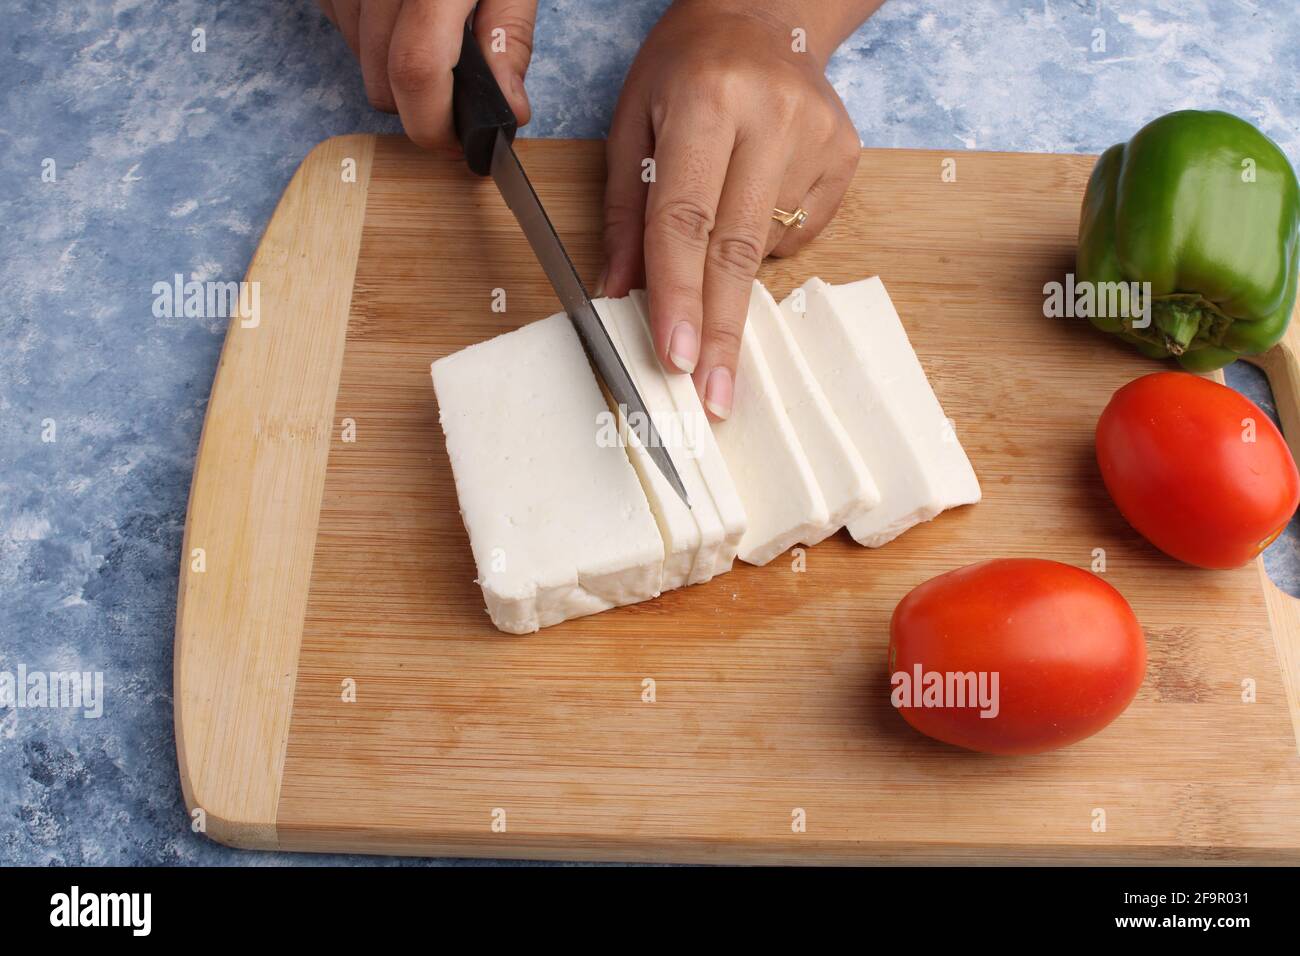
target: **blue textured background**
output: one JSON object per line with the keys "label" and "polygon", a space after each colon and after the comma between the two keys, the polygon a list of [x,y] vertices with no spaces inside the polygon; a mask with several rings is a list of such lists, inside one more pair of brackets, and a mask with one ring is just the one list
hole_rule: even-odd
{"label": "blue textured background", "polygon": [[[153,318],[151,284],[180,272],[197,279],[240,279],[281,190],[313,143],[350,131],[397,131],[396,121],[368,108],[356,68],[342,40],[308,2],[290,2],[32,2],[0,8],[0,548],[0,669],[103,670],[109,699],[102,720],[60,710],[0,710],[0,862],[29,864],[322,862],[333,858],[239,853],[190,834],[180,798],[172,738],[172,638],[179,549],[191,468],[226,321]],[[867,145],[1098,152],[1160,113],[1183,107],[1221,107],[1251,118],[1296,160],[1300,157],[1300,23],[1293,0],[1158,0],[1146,3],[1086,0],[890,0],[837,54],[830,71]],[[529,84],[535,116],[528,136],[602,137],[625,69],[666,1],[544,0]],[[1270,573],[1292,591],[1300,580],[1295,535],[1289,533],[1267,555]],[[1228,378],[1258,401],[1269,402],[1259,373],[1235,366]],[[190,30],[206,27],[207,53],[190,53]],[[56,160],[58,182],[41,183],[41,161]],[[57,443],[41,443],[41,421],[57,421]],[[1107,52],[1087,50],[1096,27],[1106,30]]]}

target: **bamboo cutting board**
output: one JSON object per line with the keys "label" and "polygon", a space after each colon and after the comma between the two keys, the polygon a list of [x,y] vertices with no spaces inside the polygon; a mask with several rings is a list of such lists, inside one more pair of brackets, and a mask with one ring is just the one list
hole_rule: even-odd
{"label": "bamboo cutting board", "polygon": [[[796,259],[768,262],[760,275],[778,298],[812,274],[837,283],[879,273],[981,480],[985,498],[870,552],[841,534],[808,551],[802,574],[787,557],[634,605],[514,638],[493,630],[484,611],[429,383],[430,360],[556,311],[553,294],[494,186],[391,137],[347,136],[317,146],[290,183],[248,271],[261,286],[259,323],[232,322],[213,388],[192,487],[180,579],[175,665],[176,729],[182,787],[191,816],[216,840],[245,847],[437,855],[732,862],[977,861],[1300,861],[1300,769],[1295,736],[1300,667],[1300,614],[1255,565],[1233,572],[1198,571],[1168,560],[1132,533],[1107,499],[1093,460],[1092,428],[1115,387],[1155,367],[1077,321],[1044,319],[1042,285],[1071,270],[1079,204],[1091,157],[958,153],[955,182],[942,181],[943,153],[869,149],[836,222]],[[888,704],[886,633],[892,608],[910,588],[935,574],[992,556],[1048,557],[1087,568],[1104,555],[1104,577],[1129,599],[1146,631],[1150,663],[1139,698],[1103,733],[1057,753],[1022,759],[965,753],[915,734]],[[521,141],[520,156],[586,280],[601,267],[602,146],[597,142]],[[1300,433],[1294,334],[1265,359],[1292,440]],[[492,312],[493,289],[506,290],[507,312]]]}

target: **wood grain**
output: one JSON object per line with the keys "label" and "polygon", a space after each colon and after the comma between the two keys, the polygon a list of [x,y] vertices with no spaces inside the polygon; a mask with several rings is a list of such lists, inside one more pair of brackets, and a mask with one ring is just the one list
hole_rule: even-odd
{"label": "wood grain", "polygon": [[[310,570],[281,780],[265,783],[266,762],[228,762],[229,788],[279,794],[272,832],[213,834],[236,844],[393,853],[723,862],[1004,861],[1300,861],[1300,766],[1292,724],[1299,625],[1294,602],[1263,580],[1259,567],[1214,573],[1178,566],[1136,537],[1109,502],[1093,463],[1092,431],[1101,408],[1118,385],[1155,367],[1076,320],[1044,319],[1042,285],[1069,272],[1089,157],[958,153],[956,183],[941,180],[942,153],[868,149],[844,207],[828,230],[795,259],[768,262],[760,275],[778,298],[812,274],[837,283],[879,273],[982,481],[985,501],[925,524],[878,552],[857,547],[842,533],[809,551],[806,574],[782,559],[638,604],[515,638],[494,631],[483,609],[437,418],[427,367],[432,359],[555,311],[554,296],[493,186],[392,138],[376,142]],[[1046,556],[1088,568],[1102,549],[1106,578],[1129,598],[1147,633],[1150,667],[1138,700],[1107,730],[1064,751],[1032,758],[998,758],[962,752],[917,735],[889,707],[885,659],[889,614],[908,589],[939,572],[996,555]],[[585,279],[593,281],[601,265],[601,144],[525,140],[520,155]],[[250,661],[227,652],[207,658],[218,674],[190,672],[205,694]],[[220,718],[226,738],[256,736],[274,721],[251,722],[226,698]],[[276,557],[276,604],[288,605],[301,585]],[[299,547],[300,537],[263,529],[267,553]],[[220,503],[236,519],[248,502],[233,490]],[[496,288],[507,291],[507,313],[490,310]],[[341,440],[342,420],[355,422],[356,441]],[[1243,681],[1254,681],[1255,702],[1243,701]],[[796,811],[806,814],[806,832],[791,829]]]}
{"label": "wood grain", "polygon": [[[1282,429],[1294,458],[1300,462],[1300,322],[1293,321],[1288,327],[1280,343],[1264,355],[1248,359],[1264,371],[1269,380]],[[1268,578],[1261,559],[1259,565],[1279,661],[1291,707],[1291,715],[1298,744],[1300,748],[1300,601],[1283,592]]]}
{"label": "wood grain", "polygon": [[[188,811],[202,810],[201,823],[212,838],[242,846],[273,847],[285,749],[323,485],[375,138],[351,135],[329,140],[314,148],[288,185],[248,270],[246,281],[259,284],[259,315],[232,318],[213,385],[191,487],[180,574],[174,666],[175,727],[182,788]],[[355,163],[355,180],[344,179],[344,163]]]}

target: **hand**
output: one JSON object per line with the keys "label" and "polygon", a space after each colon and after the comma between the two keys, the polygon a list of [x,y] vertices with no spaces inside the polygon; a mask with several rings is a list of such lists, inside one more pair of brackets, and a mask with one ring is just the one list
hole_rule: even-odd
{"label": "hand", "polygon": [[[406,133],[418,146],[459,155],[461,151],[452,120],[452,70],[459,58],[465,21],[474,5],[473,0],[317,0],[325,15],[335,24],[361,65],[367,97],[375,108],[400,115]],[[530,120],[530,108],[523,81],[531,56],[536,0],[481,0],[475,14],[474,31],[486,59],[521,127]],[[499,28],[505,33],[494,38],[493,31]]]}
{"label": "hand", "polygon": [[[739,350],[753,280],[765,254],[790,255],[807,243],[832,217],[855,171],[861,142],[837,94],[823,75],[826,61],[848,30],[810,22],[814,14],[783,19],[764,0],[679,0],[651,32],[632,66],[618,103],[608,141],[605,210],[606,272],[602,283],[604,295],[620,296],[645,282],[656,349],[668,369],[691,373],[710,416],[719,420],[730,414]],[[783,226],[771,219],[774,206],[791,211],[802,205],[809,213],[804,229]],[[796,52],[792,32],[798,26],[806,32],[807,52]],[[643,182],[644,162],[653,159],[654,181]]]}

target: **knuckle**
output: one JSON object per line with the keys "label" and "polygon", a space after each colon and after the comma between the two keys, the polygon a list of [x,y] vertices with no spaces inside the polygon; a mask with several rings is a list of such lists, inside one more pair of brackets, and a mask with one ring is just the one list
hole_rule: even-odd
{"label": "knuckle", "polygon": [[698,316],[700,310],[701,290],[698,286],[668,275],[654,285],[650,294],[652,299],[651,310],[658,304],[663,306],[663,312],[688,316]]}
{"label": "knuckle", "polygon": [[835,111],[827,106],[807,111],[805,120],[815,141],[838,149],[840,141],[839,137],[841,130],[840,118]]}
{"label": "knuckle", "polygon": [[396,104],[391,94],[386,91],[375,90],[367,92],[367,98],[371,107],[382,112],[392,113],[396,113]]}
{"label": "knuckle", "polygon": [[633,229],[638,228],[643,211],[630,204],[621,202],[610,202],[605,206],[603,216],[603,226],[604,236],[607,242],[613,236],[621,235]]}
{"label": "knuckle", "polygon": [[439,136],[431,130],[403,122],[404,129],[409,139],[422,149],[433,150],[440,148],[445,145]]}
{"label": "knuckle", "polygon": [[728,115],[737,111],[738,107],[752,100],[758,81],[752,61],[745,56],[724,56],[706,60],[697,59],[680,67],[678,71],[681,81],[675,88],[682,91],[682,106],[697,109],[703,108],[714,114]]}
{"label": "knuckle", "polygon": [[714,60],[695,58],[679,65],[677,70],[682,81],[681,89],[692,91],[692,96],[697,93],[716,94],[725,84],[727,72],[725,66]]}
{"label": "knuckle", "polygon": [[861,159],[861,147],[857,148],[837,150],[835,155],[827,157],[822,166],[822,176],[815,188],[820,212],[824,212],[828,201],[838,205],[854,179]]}
{"label": "knuckle", "polygon": [[799,235],[783,237],[772,250],[771,256],[779,259],[788,257],[799,251],[812,237],[810,236]]}
{"label": "knuckle", "polygon": [[654,211],[647,226],[653,231],[667,234],[693,242],[706,242],[713,227],[714,213],[710,205],[694,197],[678,197],[668,201]]}
{"label": "knuckle", "polygon": [[738,232],[722,236],[715,236],[710,244],[709,260],[712,265],[722,270],[725,274],[748,281],[752,280],[763,260],[765,248],[765,237],[760,237],[751,232]]}
{"label": "knuckle", "polygon": [[696,88],[699,92],[702,101],[716,113],[725,115],[731,112],[732,106],[735,102],[736,78],[716,69],[702,70]]}
{"label": "knuckle", "polygon": [[675,108],[671,100],[657,88],[648,96],[647,111],[653,129],[657,131],[663,129],[666,124],[669,115]]}
{"label": "knuckle", "polygon": [[833,147],[840,160],[850,171],[856,169],[860,159],[862,146],[858,132],[852,123],[844,123],[837,131]]}
{"label": "knuckle", "polygon": [[533,46],[533,22],[524,17],[514,13],[497,16],[492,27],[504,29],[507,39],[508,45],[516,45],[521,48],[526,57],[531,57]]}
{"label": "knuckle", "polygon": [[741,349],[743,326],[736,324],[716,322],[709,325],[705,331],[706,336],[710,339],[713,347],[722,354],[728,356],[737,356]]}
{"label": "knuckle", "polygon": [[844,144],[841,148],[842,156],[841,162],[844,166],[845,173],[852,178],[862,160],[862,140],[858,138],[857,132],[851,129],[844,139]]}
{"label": "knuckle", "polygon": [[803,115],[811,117],[813,122],[819,122],[818,115],[822,111],[804,111],[803,96],[798,88],[787,84],[777,84],[771,91],[764,104],[764,108],[781,123],[788,123],[796,117]]}
{"label": "knuckle", "polygon": [[419,93],[428,91],[440,80],[445,72],[438,59],[425,50],[415,49],[395,49],[390,52],[388,63],[389,80],[393,87],[406,92]]}

